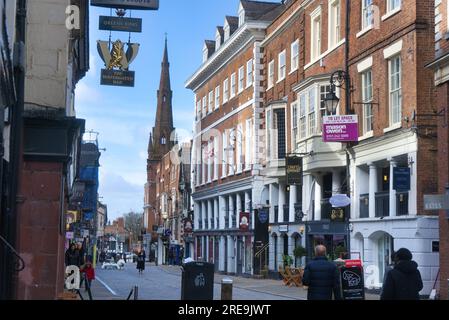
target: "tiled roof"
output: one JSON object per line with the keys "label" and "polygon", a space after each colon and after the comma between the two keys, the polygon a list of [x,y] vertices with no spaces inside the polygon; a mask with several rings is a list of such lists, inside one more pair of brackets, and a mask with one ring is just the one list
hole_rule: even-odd
{"label": "tiled roof", "polygon": [[240,1],[245,11],[245,16],[250,20],[258,20],[264,17],[269,17],[274,16],[270,20],[274,19],[277,15],[273,16],[272,12],[280,7],[283,9],[284,5],[280,3],[256,1],[242,0]]}

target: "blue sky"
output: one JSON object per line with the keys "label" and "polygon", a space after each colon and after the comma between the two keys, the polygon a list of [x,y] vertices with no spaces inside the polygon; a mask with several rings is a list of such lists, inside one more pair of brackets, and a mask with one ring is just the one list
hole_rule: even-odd
{"label": "blue sky", "polygon": [[[214,39],[216,26],[223,25],[225,15],[237,15],[239,0],[160,0],[160,7],[158,11],[132,11],[132,16],[143,18],[143,32],[131,34],[131,41],[140,43],[140,52],[130,69],[136,71],[135,88],[100,86],[100,73],[103,63],[96,50],[96,40],[108,41],[109,31],[98,31],[99,15],[109,15],[110,10],[105,8],[91,7],[90,18],[90,70],[86,77],[77,85],[76,96],[76,107],[77,117],[86,119],[86,130],[93,130],[100,133],[98,137],[100,148],[106,148],[100,159],[100,185],[99,192],[102,201],[108,205],[108,217],[112,220],[131,210],[143,212],[144,185],[146,181],[146,163],[149,132],[153,126],[157,100],[156,95],[159,83],[165,33],[168,33],[168,48],[173,96],[173,114],[175,127],[191,133],[193,121],[193,92],[184,88],[185,81],[201,64],[203,43],[205,39]],[[120,32],[112,32],[112,41],[119,39],[124,42],[128,40],[128,33]]]}

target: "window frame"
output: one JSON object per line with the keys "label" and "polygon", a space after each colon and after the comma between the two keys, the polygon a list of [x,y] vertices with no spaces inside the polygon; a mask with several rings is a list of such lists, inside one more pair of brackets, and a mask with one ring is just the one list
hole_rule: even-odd
{"label": "window frame", "polygon": [[251,59],[247,61],[246,66],[246,88],[249,88],[253,83],[253,59]]}
{"label": "window frame", "polygon": [[298,142],[299,141],[298,137],[299,131],[298,133],[299,125],[299,120],[298,116],[299,108],[299,104],[297,100],[295,100],[290,104],[291,112],[291,150],[295,150]]}
{"label": "window frame", "polygon": [[230,99],[234,98],[236,96],[237,90],[236,78],[236,74],[235,72],[231,74],[230,95]]}
{"label": "window frame", "polygon": [[244,89],[245,88],[244,83],[245,78],[244,77],[245,73],[244,66],[241,66],[238,70],[238,93],[241,93]]}
{"label": "window frame", "polygon": [[216,89],[215,87],[215,101],[214,110],[215,110],[219,109],[220,105],[220,85],[217,85]]}
{"label": "window frame", "polygon": [[209,114],[213,112],[214,108],[214,92],[215,91],[211,90],[208,95],[208,111],[207,113]]}
{"label": "window frame", "polygon": [[275,76],[274,69],[274,59],[270,61],[268,65],[268,71],[267,84],[267,88],[269,89],[273,87],[274,85]]}
{"label": "window frame", "polygon": [[328,48],[330,49],[336,47],[341,40],[341,0],[329,0],[328,29]]}
{"label": "window frame", "polygon": [[[363,135],[367,135],[373,132],[373,124],[374,116],[372,108],[373,94],[373,71],[371,67],[361,72],[361,89],[363,106],[362,110],[363,124]],[[369,109],[371,115],[367,116]],[[370,128],[368,131],[368,123]],[[367,81],[368,78],[371,81]]]}
{"label": "window frame", "polygon": [[[402,114],[402,59],[400,54],[398,54],[393,56],[388,59],[388,86],[389,108],[389,121],[390,127],[397,125],[402,123],[402,118],[401,120]],[[398,87],[392,90],[393,66],[393,62],[397,60],[399,58],[398,70],[393,74],[398,75]],[[392,99],[392,95],[397,92],[399,93],[399,104],[397,107],[397,111],[398,121],[394,123],[393,119],[395,115],[393,108],[394,108]]]}
{"label": "window frame", "polygon": [[[386,14],[391,14],[389,13],[395,12],[401,10],[402,5],[402,1],[400,0],[386,0]],[[392,7],[392,4],[396,4],[396,6]]]}
{"label": "window frame", "polygon": [[[278,78],[277,83],[278,83],[284,80],[286,76],[287,65],[286,64],[286,50],[284,49],[283,51],[278,54]],[[283,57],[283,64],[281,64],[281,57]]]}
{"label": "window frame", "polygon": [[229,96],[229,78],[226,78],[223,82],[223,104],[228,102]]}
{"label": "window frame", "polygon": [[[374,24],[374,19],[373,0],[360,0],[362,1],[361,10],[361,18],[362,16],[361,23],[361,31],[366,30],[372,28]],[[371,2],[369,3],[371,4],[367,5],[367,1]]]}
{"label": "window frame", "polygon": [[[294,72],[294,71],[298,70],[299,66],[299,39],[297,39],[291,43],[290,49],[291,53],[290,58],[290,64],[291,68],[290,73]],[[294,50],[292,49],[296,46],[297,49],[296,54],[294,54]]]}
{"label": "window frame", "polygon": [[[321,53],[322,45],[321,47],[322,33],[322,23],[321,6],[320,6],[310,15],[311,19],[311,46],[310,44],[311,52],[311,61],[314,61],[320,57]],[[318,33],[317,31],[318,28]]]}

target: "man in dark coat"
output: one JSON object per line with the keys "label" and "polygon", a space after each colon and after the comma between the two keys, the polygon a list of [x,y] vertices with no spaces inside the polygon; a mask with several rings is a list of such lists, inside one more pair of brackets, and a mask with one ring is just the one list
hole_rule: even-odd
{"label": "man in dark coat", "polygon": [[65,253],[65,262],[66,266],[74,266],[72,265],[79,267],[81,259],[80,258],[79,252],[76,248],[76,244],[74,243],[72,243]]}
{"label": "man in dark coat", "polygon": [[308,287],[308,295],[307,293],[308,300],[332,300],[332,293],[337,301],[341,299],[340,288],[339,273],[336,264],[327,260],[326,255],[326,248],[322,245],[318,245],[315,249],[315,257],[313,261],[309,262],[305,268],[303,278],[303,284]]}
{"label": "man in dark coat", "polygon": [[389,271],[386,277],[385,283],[382,289],[381,300],[419,300],[419,293],[423,288],[423,284],[420,272],[419,272],[417,263],[412,260],[412,254],[407,248],[401,248],[396,253],[396,258],[397,262],[395,265],[393,270]]}

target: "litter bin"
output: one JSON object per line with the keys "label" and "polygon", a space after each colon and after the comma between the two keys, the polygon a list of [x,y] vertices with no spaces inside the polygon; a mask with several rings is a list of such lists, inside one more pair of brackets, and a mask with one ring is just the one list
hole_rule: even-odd
{"label": "litter bin", "polygon": [[214,264],[212,263],[194,261],[194,262],[185,263],[182,267],[181,300],[213,300],[214,274]]}

